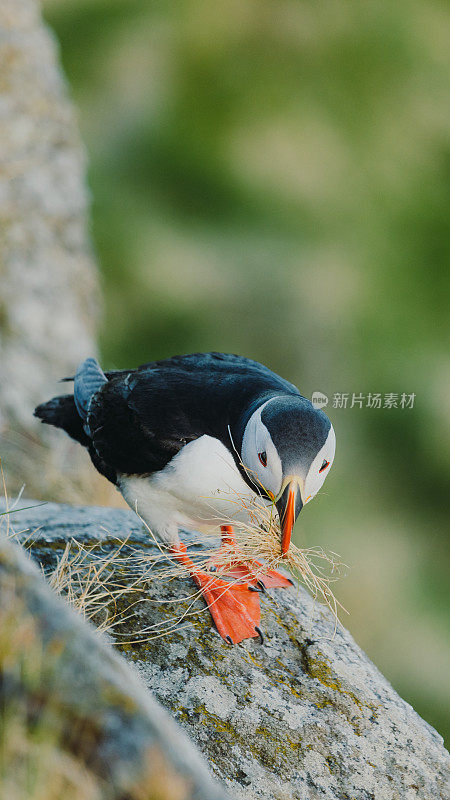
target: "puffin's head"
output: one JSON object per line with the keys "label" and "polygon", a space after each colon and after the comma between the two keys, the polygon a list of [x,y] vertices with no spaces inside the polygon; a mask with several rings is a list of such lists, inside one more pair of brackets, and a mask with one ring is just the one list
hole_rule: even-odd
{"label": "puffin's head", "polygon": [[286,554],[289,548],[293,525],[302,507],[318,493],[330,469],[335,455],[335,433],[329,419],[322,411],[315,408],[310,401],[300,396],[280,396],[268,400],[251,415],[245,427],[241,449],[242,462],[253,483],[262,487],[275,502],[280,520],[282,553]]}

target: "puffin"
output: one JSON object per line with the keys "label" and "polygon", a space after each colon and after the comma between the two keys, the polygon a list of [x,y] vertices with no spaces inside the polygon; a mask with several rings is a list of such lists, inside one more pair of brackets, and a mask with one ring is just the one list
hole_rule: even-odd
{"label": "puffin", "polygon": [[[174,558],[184,565],[204,598],[219,634],[231,645],[256,636],[261,638],[259,592],[272,587],[289,587],[293,582],[280,572],[271,569],[262,577],[247,563],[235,565],[229,576],[217,577],[195,565],[179,535],[179,531],[220,528],[223,548],[235,545],[232,521],[247,523],[254,503],[273,507],[279,519],[281,555],[288,554],[293,527],[302,508],[317,494],[330,470],[335,456],[335,434],[331,421],[290,383],[262,364],[238,355],[211,352],[183,355],[148,363],[134,369],[104,372],[95,358],[88,358],[80,364],[74,377],[61,379],[73,382],[73,393],[58,396],[38,406],[34,413],[42,422],[60,428],[88,450],[95,469],[115,485],[129,505],[169,549]],[[232,502],[238,496],[243,502]]]}

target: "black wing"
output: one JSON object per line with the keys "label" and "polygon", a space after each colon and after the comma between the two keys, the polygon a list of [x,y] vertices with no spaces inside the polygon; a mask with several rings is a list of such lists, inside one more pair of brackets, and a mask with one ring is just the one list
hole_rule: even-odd
{"label": "black wing", "polygon": [[88,419],[93,443],[98,456],[112,470],[130,474],[144,474],[162,469],[185,444],[205,434],[218,438],[230,447],[229,427],[233,432],[242,415],[252,403],[265,396],[280,394],[300,394],[297,388],[257,362],[239,356],[216,353],[175,356],[165,361],[151,362],[135,370],[106,373],[109,382],[93,397]]}
{"label": "black wing", "polygon": [[150,370],[162,369],[167,372],[192,373],[218,375],[225,373],[237,375],[258,375],[268,381],[273,385],[281,388],[290,393],[299,394],[299,390],[295,386],[279,376],[261,363],[240,355],[215,352],[208,353],[198,353],[182,355],[177,355],[165,360],[155,361],[146,363],[133,370],[117,370],[104,373],[108,378],[123,377],[136,374]]}

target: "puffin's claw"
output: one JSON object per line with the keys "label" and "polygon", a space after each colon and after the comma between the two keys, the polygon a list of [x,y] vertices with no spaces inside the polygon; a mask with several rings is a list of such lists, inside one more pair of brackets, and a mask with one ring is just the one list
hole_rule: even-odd
{"label": "puffin's claw", "polygon": [[256,580],[256,584],[259,588],[260,586],[260,591],[265,594],[267,594],[266,587],[261,579]]}
{"label": "puffin's claw", "polygon": [[262,645],[264,642],[264,637],[262,632],[259,626],[255,626],[255,630],[256,630],[260,638],[260,644]]}
{"label": "puffin's claw", "polygon": [[226,640],[231,646],[233,643],[233,641],[229,635],[228,634],[225,638],[225,642]]}
{"label": "puffin's claw", "polygon": [[291,586],[295,585],[293,580],[282,573],[275,570],[269,570],[266,575],[261,575],[261,578],[258,579],[258,583],[261,583],[265,589],[279,587],[285,588]]}

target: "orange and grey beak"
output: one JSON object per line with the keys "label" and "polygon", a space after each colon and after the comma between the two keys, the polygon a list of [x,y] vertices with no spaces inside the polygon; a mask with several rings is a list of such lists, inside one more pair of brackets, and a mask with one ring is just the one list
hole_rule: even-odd
{"label": "orange and grey beak", "polygon": [[279,499],[275,502],[279,517],[281,530],[281,545],[282,555],[285,556],[289,549],[293,526],[303,506],[300,487],[297,481],[292,478],[287,484]]}

